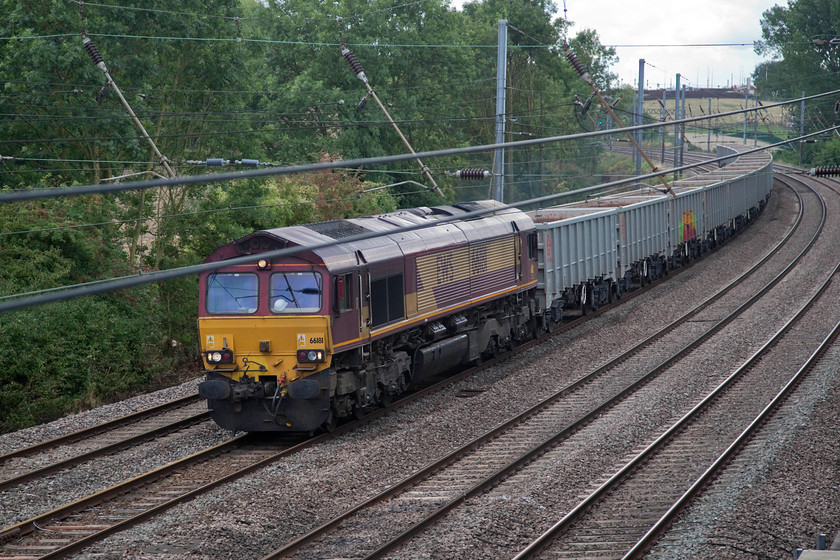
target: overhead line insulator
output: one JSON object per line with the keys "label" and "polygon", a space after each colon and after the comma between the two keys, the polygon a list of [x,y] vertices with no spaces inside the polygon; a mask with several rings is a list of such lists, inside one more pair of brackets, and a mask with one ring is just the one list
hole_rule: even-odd
{"label": "overhead line insulator", "polygon": [[835,176],[840,175],[840,165],[833,165],[831,166],[825,166],[817,167],[810,169],[809,174],[812,176],[822,177],[829,176]]}
{"label": "overhead line insulator", "polygon": [[83,46],[85,50],[89,55],[92,59],[97,67],[103,72],[107,72],[107,68],[105,64],[102,56],[93,42],[93,41],[86,37],[83,37]]}
{"label": "overhead line insulator", "polygon": [[447,175],[465,180],[469,180],[484,179],[488,178],[492,175],[490,171],[476,168],[468,168],[459,170],[452,173],[447,173]]}
{"label": "overhead line insulator", "polygon": [[564,42],[562,47],[566,58],[586,83],[591,85],[592,83],[591,79],[586,69],[581,62],[580,62],[572,51],[568,43]]}
{"label": "overhead line insulator", "polygon": [[353,71],[360,80],[365,83],[368,83],[368,80],[360,63],[353,54],[350,50],[345,47],[341,49],[341,53],[344,58],[350,66]]}

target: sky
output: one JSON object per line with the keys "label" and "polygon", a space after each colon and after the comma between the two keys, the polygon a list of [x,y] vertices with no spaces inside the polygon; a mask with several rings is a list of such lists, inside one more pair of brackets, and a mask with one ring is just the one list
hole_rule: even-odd
{"label": "sky", "polygon": [[[612,72],[618,75],[621,83],[636,87],[639,73],[639,59],[645,59],[644,78],[646,88],[673,87],[677,73],[681,74],[681,82],[695,87],[729,87],[746,84],[756,65],[767,59],[756,55],[751,44],[762,37],[760,22],[763,12],[775,5],[787,6],[787,0],[708,0],[688,2],[684,0],[565,0],[567,19],[575,24],[568,34],[572,37],[584,28],[595,29],[601,44],[615,47],[620,62],[612,66]],[[747,46],[681,46],[703,44],[747,44]],[[559,15],[563,15],[563,0],[555,0]]]}

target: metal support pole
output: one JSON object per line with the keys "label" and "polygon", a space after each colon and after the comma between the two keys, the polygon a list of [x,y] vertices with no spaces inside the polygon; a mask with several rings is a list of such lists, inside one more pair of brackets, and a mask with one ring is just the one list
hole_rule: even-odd
{"label": "metal support pole", "polygon": [[[645,59],[639,59],[639,73],[638,84],[637,103],[635,112],[636,114],[636,125],[643,125],[643,118],[644,110],[643,106],[644,102],[644,71]],[[636,151],[634,157],[637,176],[641,175],[642,156],[640,151]],[[639,130],[636,133],[636,139],[638,144],[641,145],[643,140],[643,132]]]}
{"label": "metal support pole", "polygon": [[[805,105],[805,93],[803,90],[801,95],[802,99],[800,103],[800,130],[799,135],[804,137],[804,127]],[[802,142],[800,139],[799,146],[799,164],[801,167],[802,161]]]}
{"label": "metal support pole", "polygon": [[663,164],[665,160],[665,138],[666,138],[664,122],[666,121],[667,115],[667,107],[666,103],[667,99],[667,88],[665,84],[663,84],[663,91],[662,104],[660,112],[661,117],[660,120],[663,124],[659,129],[661,149],[661,155],[660,160]]}
{"label": "metal support pole", "polygon": [[710,152],[710,144],[711,134],[712,122],[711,118],[712,110],[712,101],[710,96],[708,103],[708,117],[709,115],[707,134],[707,152]]}
{"label": "metal support pole", "polygon": [[[746,112],[744,113],[743,136],[743,144],[746,145],[747,143],[747,139],[746,137],[747,133],[748,113]],[[744,108],[747,109],[749,108],[748,102],[749,100],[749,85],[747,85],[745,89],[745,104]]]}
{"label": "metal support pole", "polygon": [[[498,20],[497,55],[496,106],[495,137],[495,144],[503,144],[505,132],[506,86],[507,29],[507,20]],[[495,149],[493,168],[494,192],[494,200],[504,203],[504,164],[505,150],[503,146]]]}
{"label": "metal support pole", "polygon": [[[681,168],[684,164],[685,134],[686,124],[682,123],[680,126],[680,152],[679,165]],[[687,85],[683,84],[681,92],[681,101],[682,105],[681,114],[681,118],[685,119],[686,115],[686,86]],[[682,175],[682,172],[679,173]]]}
{"label": "metal support pole", "polygon": [[[675,123],[674,128],[673,164],[674,168],[678,167],[680,142],[679,125]],[[680,121],[680,82],[681,76],[678,72],[676,75],[675,92],[675,102],[674,117],[675,121]],[[678,180],[678,174],[675,170],[674,175],[674,180]]]}

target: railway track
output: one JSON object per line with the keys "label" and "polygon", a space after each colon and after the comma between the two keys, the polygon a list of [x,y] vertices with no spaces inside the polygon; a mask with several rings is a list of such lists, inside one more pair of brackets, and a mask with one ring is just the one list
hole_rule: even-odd
{"label": "railway track", "polygon": [[[371,558],[385,556],[426,528],[440,521],[446,514],[462,505],[468,499],[483,493],[559,444],[623,401],[736,318],[788,274],[802,256],[808,251],[822,227],[825,216],[824,206],[819,223],[805,249],[780,272],[767,283],[765,288],[722,320],[718,321],[673,355],[668,349],[673,343],[677,329],[692,330],[702,313],[710,315],[721,312],[713,306],[739,283],[770,261],[784,241],[761,262],[731,285],[622,355],[539,404],[368,500],[271,553],[264,558],[311,557],[332,557],[349,546]],[[382,525],[400,528],[395,535],[381,530]],[[396,556],[411,555],[407,550],[397,550]],[[399,518],[384,524],[375,520]],[[643,354],[648,356],[646,365],[638,357]],[[644,375],[633,375],[644,370]]]}
{"label": "railway track", "polygon": [[[738,452],[772,415],[837,339],[840,329],[836,313],[822,314],[814,320],[811,312],[817,304],[833,306],[835,311],[840,311],[840,306],[834,304],[840,296],[840,287],[836,286],[840,264],[836,264],[816,291],[790,320],[740,367],[659,437],[518,554],[516,560],[533,557],[544,551],[553,558],[579,558],[586,553],[605,558],[637,558],[642,556],[668,528],[692,499],[721,472]],[[791,361],[774,360],[773,356],[796,356],[800,367],[791,369]]]}
{"label": "railway track", "polygon": [[19,485],[130,447],[204,421],[209,421],[204,405],[196,395],[186,397],[93,426],[34,445],[16,450],[0,456],[0,492]]}
{"label": "railway track", "polygon": [[319,437],[301,443],[292,437],[263,443],[256,437],[242,435],[223,443],[57,509],[0,531],[0,558],[63,558],[108,535],[139,523],[177,504],[190,499],[219,485],[246,475],[256,469],[273,462],[306,446],[318,443]]}
{"label": "railway track", "polygon": [[[67,509],[63,508],[0,532],[0,540],[6,539],[7,545],[23,547],[28,545],[21,539],[35,533],[47,533],[47,537],[59,534],[66,537],[78,532],[81,540],[75,541],[64,539],[61,546],[28,544],[36,549],[40,546],[52,547],[52,551],[42,557],[51,558],[64,556],[110,534],[123,529],[148,518],[175,504],[191,498],[219,485],[244,475],[260,466],[277,460],[295,451],[279,450],[275,448],[273,453],[257,458],[254,450],[250,451],[253,458],[251,466],[243,466],[235,475],[222,477],[208,477],[203,484],[182,484],[167,488],[161,487],[154,491],[156,497],[147,499],[156,503],[156,507],[144,509],[124,504],[116,508],[116,513],[103,515],[119,521],[113,524],[106,523],[101,520],[103,509],[97,506],[100,516],[86,520],[87,525],[79,523],[81,512],[90,509],[94,503],[101,504],[111,494],[119,494],[125,491],[125,487],[110,489],[91,498],[92,501],[81,500]],[[153,473],[132,481],[136,486],[148,483],[156,477],[183,478],[182,469],[189,468],[182,465],[159,473]],[[63,525],[72,529],[60,529],[58,524],[51,521],[62,516],[71,516],[76,522]],[[205,458],[195,458],[196,464],[210,461]],[[143,494],[137,491],[136,496],[142,506]],[[444,384],[448,385],[464,376],[454,378]],[[207,469],[218,471],[222,469],[214,466]],[[47,526],[51,531],[44,531],[38,528]],[[368,421],[374,419],[377,415],[364,419]],[[17,554],[26,549],[15,549]],[[163,496],[168,496],[173,499],[164,500]],[[354,429],[355,425],[351,425],[348,429]],[[242,442],[235,445],[246,445]]]}

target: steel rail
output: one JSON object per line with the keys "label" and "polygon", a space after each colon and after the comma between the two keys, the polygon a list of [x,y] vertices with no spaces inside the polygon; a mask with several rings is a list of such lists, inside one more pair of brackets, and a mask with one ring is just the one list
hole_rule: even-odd
{"label": "steel rail", "polygon": [[204,421],[209,421],[209,412],[205,410],[198,413],[171,423],[148,430],[94,449],[21,474],[4,480],[0,480],[0,492],[31,480],[43,477],[81,464],[100,457],[111,454],[138,444],[176,431]]}
{"label": "steel rail", "polygon": [[198,401],[198,395],[194,394],[123,416],[54,438],[0,455],[0,464],[14,458],[31,455],[42,450],[74,442],[110,431],[152,416],[162,413],[171,408],[182,407]]}
{"label": "steel rail", "polygon": [[[757,270],[787,242],[802,222],[803,207],[800,197],[799,213],[795,222],[783,239],[749,270],[734,282],[710,297],[694,309],[615,359],[524,412],[401,481],[395,485],[266,556],[264,560],[284,557],[313,541],[322,534],[363,509],[395,495],[429,476],[451,462],[497,437],[499,433],[507,430],[584,385],[647,345],[661,337],[663,333],[684,322],[732,289],[735,285]],[[376,558],[384,554],[471,496],[494,484],[511,470],[531,460],[545,450],[541,445],[520,458],[510,465],[456,497],[419,523],[375,551],[367,558]],[[613,405],[615,400],[622,398],[651,379],[652,373],[621,392],[610,401],[586,415],[543,444],[549,446],[566,437]],[[782,279],[804,255],[813,244],[820,231],[816,231],[806,247],[784,271],[775,277],[761,293],[755,295],[752,301],[756,301],[759,297]],[[825,217],[824,207],[821,223],[818,229],[821,230]],[[734,314],[741,312],[748,304],[744,304]],[[656,370],[661,371],[666,363]],[[713,331],[722,328],[721,324]],[[798,193],[792,189],[799,198]]]}
{"label": "steel rail", "polygon": [[[550,541],[569,528],[600,500],[626,480],[646,461],[658,452],[691,422],[712,405],[725,391],[733,386],[748,371],[796,324],[801,321],[810,309],[820,298],[832,283],[832,279],[840,270],[839,262],[822,284],[818,291],[759,349],[740,367],[723,381],[701,401],[663,433],[652,443],[629,461],[587,497],[579,503],[563,517],[516,555],[513,560],[523,560],[532,556],[546,547]],[[659,519],[656,531],[649,530],[641,540],[631,547],[634,555],[647,546],[654,535],[658,533],[668,521]],[[700,478],[707,480],[727,463],[719,458],[704,473]],[[684,493],[669,509],[671,519],[675,511],[682,509],[688,501]],[[741,449],[740,435],[723,453],[730,457],[733,449]],[[784,392],[796,384],[792,377],[785,386]],[[693,496],[701,484],[698,480],[691,487]],[[766,405],[759,417],[776,408]],[[762,421],[757,418],[750,424],[749,433],[754,430],[753,426]],[[780,398],[778,393],[771,403]],[[831,332],[836,334],[836,327]],[[630,558],[629,553],[623,557]]]}

